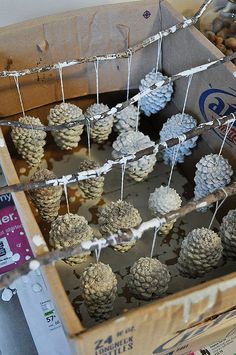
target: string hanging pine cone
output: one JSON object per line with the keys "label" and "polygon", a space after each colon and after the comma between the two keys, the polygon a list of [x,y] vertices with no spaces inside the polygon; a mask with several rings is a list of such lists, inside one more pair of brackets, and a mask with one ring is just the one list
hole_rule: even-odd
{"label": "string hanging pine cone", "polygon": [[[99,143],[99,144],[104,142],[107,141],[108,137],[111,133],[114,121],[114,115],[110,115],[102,119],[100,119],[94,122],[90,128],[90,133],[91,139],[95,142]],[[85,118],[89,119],[94,116],[99,115],[107,111],[109,111],[109,107],[108,106],[101,103],[102,104],[94,104],[92,105],[86,110],[85,114]]]}
{"label": "string hanging pine cone", "polygon": [[149,299],[159,297],[166,293],[171,278],[167,267],[158,260],[148,257],[143,257],[136,261],[131,268],[128,283],[128,285],[132,293],[138,298],[145,299]]}
{"label": "string hanging pine cone", "polygon": [[[14,127],[11,132],[11,136],[14,144],[18,152],[23,158],[30,166],[35,167],[39,165],[44,154],[44,150],[43,148],[46,143],[45,139],[46,137],[46,132],[42,130],[37,130],[20,128]],[[34,117],[29,116],[19,117],[19,122],[23,124],[42,126],[43,128],[43,125],[39,119]]]}
{"label": "string hanging pine cone", "polygon": [[[165,122],[160,132],[160,142],[164,142],[168,139],[175,138],[196,127],[197,121],[191,116],[187,114],[179,114],[174,115]],[[184,157],[191,155],[191,149],[195,147],[198,137],[194,137],[194,138],[187,140],[179,145],[180,146],[175,146],[170,148],[166,148],[163,154],[164,162],[167,164],[172,164],[173,157],[176,156],[176,163],[181,163],[184,161]],[[176,150],[178,153],[176,155]]]}
{"label": "string hanging pine cone", "polygon": [[[70,213],[64,215],[58,216],[56,220],[53,221],[51,225],[51,229],[49,233],[49,243],[53,249],[58,249],[60,250],[64,248],[71,247],[83,241],[90,240],[93,235],[93,230],[88,224],[87,220],[82,216],[75,214]],[[63,260],[67,263],[72,266],[82,262],[86,259],[90,252],[86,252],[79,255],[72,256]]]}
{"label": "string hanging pine cone", "polygon": [[130,131],[134,131],[136,130],[136,126],[138,126],[140,118],[140,115],[137,107],[133,105],[129,105],[123,110],[115,114],[114,129],[118,132],[120,133]]}
{"label": "string hanging pine cone", "polygon": [[[62,186],[51,186],[46,188],[41,188],[30,191],[30,196],[38,210],[40,215],[45,221],[49,222],[53,220],[58,216],[58,212],[60,207],[60,202],[62,194]],[[40,169],[35,172],[30,179],[32,182],[43,181],[57,178],[55,174],[47,169]]]}
{"label": "string hanging pine cone", "polygon": [[[146,148],[154,146],[155,143],[151,141],[149,137],[140,132],[128,131],[130,132],[124,132],[119,135],[116,140],[113,144],[113,148],[112,155],[115,159],[131,154],[135,154],[137,151],[142,150]],[[126,169],[129,176],[136,181],[141,181],[148,176],[149,173],[153,171],[156,162],[156,158],[155,154],[151,154],[146,156],[146,155],[137,160],[133,162],[127,162]]]}
{"label": "string hanging pine cone", "polygon": [[[154,216],[158,216],[160,217],[171,211],[177,210],[177,209],[181,207],[182,202],[181,198],[178,193],[174,189],[167,186],[166,187],[162,186],[159,186],[161,187],[155,189],[153,193],[150,194],[149,200],[148,205],[149,203],[149,208]],[[176,220],[173,220],[173,221],[162,226],[158,232],[163,235],[167,235],[173,227]]]}
{"label": "string hanging pine cone", "polygon": [[230,259],[235,259],[236,257],[236,210],[230,210],[226,216],[225,215],[220,226],[219,235],[220,235],[223,247],[223,252],[226,257]]}
{"label": "string hanging pine cone", "polygon": [[[103,176],[99,176],[97,177],[92,179],[88,179],[80,181],[79,185],[81,190],[82,190],[86,198],[91,199],[95,199],[100,198],[103,192],[104,182],[104,178]],[[84,160],[81,164],[79,170],[80,172],[83,171],[91,170],[99,168],[100,166],[97,162],[88,160]]]}
{"label": "string hanging pine cone", "polygon": [[202,276],[216,267],[222,255],[222,247],[221,240],[217,234],[211,230],[206,228],[201,228],[199,229],[195,229],[190,232],[183,241],[181,246],[180,255],[179,255],[177,267],[181,275],[190,278],[194,278]]}
{"label": "string hanging pine cone", "polygon": [[[151,114],[157,113],[165,107],[167,103],[171,100],[171,97],[173,93],[173,83],[168,83],[144,96],[140,100],[140,109],[144,112],[146,116],[151,116]],[[151,72],[146,75],[144,79],[142,79],[139,87],[140,93],[141,93],[147,89],[155,83],[165,80],[168,77],[161,75],[163,74],[159,72],[155,72],[155,68]]]}
{"label": "string hanging pine cone", "polygon": [[[133,228],[140,224],[142,220],[140,215],[137,209],[133,207],[133,205],[125,201],[119,200],[118,201],[110,203],[103,208],[101,212],[99,217],[98,222],[100,226],[100,230],[103,235],[110,235],[115,233],[121,229],[126,229]],[[114,249],[121,252],[125,252],[135,245],[135,241],[131,241],[114,246]]]}
{"label": "string hanging pine cone", "polygon": [[[80,108],[75,105],[68,103],[62,103],[50,109],[50,112],[48,117],[49,125],[59,125],[73,121],[81,121],[85,119]],[[58,146],[62,149],[69,150],[78,146],[78,142],[80,141],[80,137],[83,131],[83,122],[73,127],[60,130],[61,131],[52,131],[53,138]]]}
{"label": "string hanging pine cone", "polygon": [[80,284],[82,296],[89,312],[90,316],[98,320],[104,319],[108,319],[111,312],[113,308],[114,301],[116,297],[117,293],[117,279],[110,266],[99,262],[88,267],[83,273],[80,279]]}

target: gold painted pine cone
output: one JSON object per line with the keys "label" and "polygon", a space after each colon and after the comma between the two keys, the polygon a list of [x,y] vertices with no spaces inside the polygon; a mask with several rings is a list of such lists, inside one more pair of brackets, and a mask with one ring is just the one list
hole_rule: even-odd
{"label": "gold painted pine cone", "polygon": [[[54,220],[58,215],[62,193],[62,186],[49,186],[51,187],[36,189],[31,191],[30,196],[38,210],[40,215],[45,221],[49,222]],[[35,172],[32,176],[30,180],[34,182],[38,181],[42,181],[56,178],[56,175],[51,171],[47,169],[40,169]]]}
{"label": "gold painted pine cone", "polygon": [[116,297],[117,293],[117,281],[116,276],[109,265],[106,265],[100,262],[88,266],[83,273],[80,279],[80,286],[83,299],[90,315],[92,317],[98,320],[103,319],[108,319],[111,312],[113,308],[114,301]]}
{"label": "gold painted pine cone", "polygon": [[[100,198],[103,192],[104,184],[104,177],[102,176],[98,176],[100,177],[95,177],[97,178],[83,180],[79,182],[79,186],[86,198],[91,199],[96,199]],[[100,167],[100,166],[97,162],[89,160],[84,160],[81,164],[79,169],[80,173],[82,171],[86,171],[96,169]]]}
{"label": "gold painted pine cone", "polygon": [[[44,148],[43,148],[46,143],[45,139],[46,137],[46,132],[42,130],[38,130],[19,128],[14,127],[11,132],[11,136],[14,144],[18,152],[22,157],[30,166],[35,167],[39,166],[42,159],[44,155]],[[43,128],[43,125],[39,119],[34,117],[29,116],[19,117],[19,122],[23,124],[42,126]]]}
{"label": "gold painted pine cone", "polygon": [[148,257],[142,257],[134,263],[130,270],[128,285],[132,293],[138,298],[143,299],[147,299],[156,298],[166,293],[171,278],[167,267],[158,260]]}
{"label": "gold painted pine cone", "polygon": [[[51,225],[51,229],[49,233],[49,243],[53,249],[61,249],[76,245],[83,241],[90,240],[93,235],[93,230],[88,224],[87,220],[82,216],[75,214],[70,213],[64,215],[58,216],[56,220],[53,221]],[[72,266],[80,263],[84,261],[91,252],[86,252],[79,255],[72,256],[63,260],[67,263]]]}
{"label": "gold painted pine cone", "polygon": [[[120,229],[126,229],[133,228],[140,224],[142,220],[140,215],[137,209],[131,204],[125,201],[118,200],[118,201],[110,203],[103,208],[101,212],[99,217],[98,222],[100,226],[100,230],[103,235],[110,235],[116,233]],[[114,249],[121,252],[125,252],[135,245],[136,241],[131,241],[114,246]]]}

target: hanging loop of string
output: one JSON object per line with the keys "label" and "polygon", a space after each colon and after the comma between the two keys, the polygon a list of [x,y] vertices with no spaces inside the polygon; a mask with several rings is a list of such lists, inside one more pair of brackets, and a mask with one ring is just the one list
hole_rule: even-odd
{"label": "hanging loop of string", "polygon": [[126,160],[125,160],[122,165],[121,181],[121,192],[120,199],[122,202],[124,195],[124,180],[126,165],[127,164]]}
{"label": "hanging loop of string", "polygon": [[[96,263],[98,263],[100,258],[101,252],[101,250],[102,248],[100,243],[98,243],[97,248],[94,250],[96,259]],[[94,240],[94,241],[98,241],[96,237]]]}
{"label": "hanging loop of string", "polygon": [[157,57],[156,66],[156,70],[155,72],[157,73],[159,69],[159,65],[161,58],[162,43],[163,37],[161,31],[160,34],[160,39],[158,40],[157,49]]}
{"label": "hanging loop of string", "polygon": [[62,98],[62,102],[65,103],[64,87],[63,80],[63,76],[61,63],[58,63],[59,76],[60,78],[61,92]]}
{"label": "hanging loop of string", "polygon": [[177,144],[174,148],[174,153],[172,158],[172,162],[171,169],[168,182],[168,187],[170,187],[170,185],[172,178],[174,168],[178,154],[181,143],[180,137],[178,137],[179,142],[178,145]]}
{"label": "hanging loop of string", "polygon": [[131,70],[132,56],[133,55],[131,50],[127,50],[129,51],[128,62],[128,71],[127,86],[127,100],[129,99],[130,83]]}
{"label": "hanging loop of string", "polygon": [[135,130],[137,133],[138,129],[139,121],[140,107],[140,100],[138,100],[137,105],[137,112],[136,121]]}
{"label": "hanging loop of string", "polygon": [[233,123],[232,121],[230,125],[228,121],[227,125],[223,141],[222,142],[219,153],[219,157],[222,154],[223,148],[225,144],[227,137],[227,136],[234,124],[236,119],[235,115],[233,114],[234,119]]}
{"label": "hanging loop of string", "polygon": [[70,214],[69,204],[68,193],[67,189],[67,185],[65,182],[63,186],[64,186],[64,191],[66,203],[67,209],[67,213]]}
{"label": "hanging loop of string", "polygon": [[219,201],[216,202],[216,205],[214,213],[211,220],[208,228],[211,229],[213,223],[215,218],[218,211],[225,201],[227,199],[228,195],[224,188],[222,188],[220,189],[224,192],[225,196],[223,200],[222,200],[220,204],[219,205]]}
{"label": "hanging loop of string", "polygon": [[182,111],[182,116],[185,112],[186,106],[188,97],[189,91],[193,76],[193,74],[191,74],[188,78],[188,80],[186,92],[185,96],[184,103]]}
{"label": "hanging loop of string", "polygon": [[151,250],[150,257],[152,258],[154,253],[155,245],[156,241],[157,233],[159,229],[160,228],[155,227],[154,230],[152,245]]}
{"label": "hanging loop of string", "polygon": [[90,160],[91,158],[91,147],[90,132],[90,120],[88,119],[86,119],[86,123],[87,137],[88,152],[88,156]]}
{"label": "hanging loop of string", "polygon": [[20,89],[19,80],[19,79],[18,75],[14,75],[14,79],[18,94],[21,107],[21,112],[22,110],[23,117],[25,117],[25,112],[24,108],[23,101]]}
{"label": "hanging loop of string", "polygon": [[97,104],[99,104],[99,60],[100,59],[96,58],[96,62],[94,62],[95,71],[96,75],[96,92]]}

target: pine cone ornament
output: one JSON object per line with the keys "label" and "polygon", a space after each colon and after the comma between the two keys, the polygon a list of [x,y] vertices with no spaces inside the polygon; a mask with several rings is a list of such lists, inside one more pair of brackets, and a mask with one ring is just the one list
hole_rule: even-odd
{"label": "pine cone ornament", "polygon": [[[48,117],[49,125],[59,125],[73,121],[80,121],[84,119],[81,109],[75,105],[68,103],[62,103],[58,105],[51,109]],[[58,146],[62,149],[69,150],[78,146],[78,142],[80,141],[80,137],[83,131],[83,125],[82,123],[73,127],[64,129],[59,131],[52,131],[53,138]]]}
{"label": "pine cone ornament", "polygon": [[[60,207],[60,202],[62,194],[62,186],[49,186],[51,187],[35,189],[30,192],[30,196],[38,210],[40,215],[45,221],[50,222],[54,220],[58,216],[58,212]],[[56,175],[51,171],[47,169],[40,169],[35,172],[32,176],[30,180],[33,182],[55,179]]]}
{"label": "pine cone ornament", "polygon": [[136,129],[136,125],[140,124],[139,123],[140,117],[137,106],[131,105],[129,106],[128,106],[123,110],[119,112],[115,115],[114,127],[115,131],[119,132],[120,133],[130,131],[135,131]]}
{"label": "pine cone ornament", "polygon": [[[154,142],[151,141],[149,137],[140,132],[128,131],[130,132],[124,132],[119,135],[116,140],[113,144],[113,148],[112,155],[115,159],[120,158],[126,155],[133,154],[140,150],[150,147],[154,146]],[[156,158],[155,154],[150,154],[152,155],[144,156],[136,161],[132,162],[128,162],[126,166],[126,170],[129,176],[136,181],[141,181],[148,176],[149,173],[153,171],[156,162]]]}
{"label": "pine cone ornament", "polygon": [[[39,166],[42,159],[44,155],[44,150],[43,148],[46,143],[45,139],[46,137],[46,132],[42,130],[36,130],[30,129],[18,128],[14,127],[16,128],[12,128],[11,135],[14,144],[18,152],[23,158],[30,166],[35,167]],[[43,125],[39,119],[34,117],[29,116],[19,117],[19,122],[23,124],[42,126],[43,128]]]}
{"label": "pine cone ornament", "polygon": [[[156,188],[154,192],[150,194],[149,201],[149,208],[154,216],[162,216],[171,211],[173,211],[181,207],[182,202],[181,198],[177,192],[173,188],[161,186],[162,187]],[[166,235],[170,232],[173,227],[176,220],[173,221],[162,226],[158,232],[161,234]]]}
{"label": "pine cone ornament", "polygon": [[235,259],[236,257],[236,210],[230,210],[226,216],[224,217],[220,226],[219,235],[220,235],[223,247],[223,252],[226,257],[230,259]]}
{"label": "pine cone ornament", "polygon": [[108,319],[111,311],[112,311],[115,298],[117,294],[117,279],[110,266],[99,262],[88,267],[83,273],[80,279],[80,284],[82,296],[89,312],[90,316],[98,320],[104,319]]}
{"label": "pine cone ornament", "polygon": [[200,160],[196,165],[197,169],[196,171],[194,180],[196,185],[194,190],[195,196],[195,200],[199,199],[211,193],[220,188],[222,188],[229,184],[231,180],[231,176],[233,175],[233,171],[227,159],[223,158],[221,155],[213,154],[209,154],[200,159]]}
{"label": "pine cone ornament", "polygon": [[[72,213],[59,216],[53,221],[51,225],[51,229],[49,233],[49,243],[53,249],[58,249],[60,250],[67,247],[73,246],[83,241],[90,240],[93,235],[93,231],[84,217]],[[84,261],[90,253],[87,252],[77,256],[72,256],[63,260],[67,263],[72,266]]]}
{"label": "pine cone ornament", "polygon": [[[196,127],[197,123],[195,119],[191,116],[187,114],[179,114],[174,115],[165,122],[160,132],[160,142],[164,142],[172,138],[175,138]],[[164,162],[167,164],[172,164],[173,158],[176,155],[176,163],[181,163],[184,161],[184,157],[191,155],[191,149],[195,147],[198,137],[194,137],[194,138],[187,140],[179,145],[179,147],[175,146],[170,148],[166,148],[163,154]],[[176,154],[176,149],[178,149],[177,157]]]}
{"label": "pine cone ornament", "polygon": [[223,248],[222,247],[221,240],[217,234],[211,230],[206,228],[201,228],[199,229],[195,229],[190,232],[183,241],[181,247],[180,253],[177,266],[180,273],[181,274],[186,277],[191,278],[201,277],[202,276],[216,267],[222,255]]}
{"label": "pine cone ornament", "polygon": [[138,298],[144,299],[148,300],[148,299],[160,297],[161,295],[165,294],[168,288],[168,284],[171,278],[167,267],[158,260],[148,257],[143,257],[136,261],[130,270],[128,285],[132,293]]}
{"label": "pine cone ornament", "polygon": [[[92,140],[97,143],[102,143],[106,141],[112,130],[114,119],[114,115],[110,115],[102,119],[100,119],[94,122],[90,129],[90,135]],[[89,118],[100,114],[105,112],[109,110],[108,106],[101,103],[102,104],[94,104],[89,107],[86,111],[85,114],[85,118],[89,119]]]}
{"label": "pine cone ornament", "polygon": [[[82,190],[86,198],[91,199],[96,199],[100,198],[103,192],[104,182],[104,176],[100,176],[95,178],[80,181],[79,185],[81,190]],[[97,162],[88,160],[84,160],[81,164],[79,170],[80,172],[83,171],[91,170],[99,168],[100,166]]]}
{"label": "pine cone ornament", "polygon": [[[151,116],[151,114],[157,113],[164,108],[171,99],[173,92],[173,84],[169,83],[157,89],[152,91],[148,94],[144,96],[140,99],[140,109],[144,112],[146,116]],[[156,73],[154,68],[151,72],[146,75],[144,79],[142,79],[140,84],[139,89],[141,93],[147,89],[155,83],[165,80],[167,77],[162,75],[162,73],[158,72]]]}
{"label": "pine cone ornament", "polygon": [[[118,201],[110,203],[103,208],[101,212],[99,217],[98,222],[100,226],[100,230],[103,235],[110,235],[116,233],[120,229],[126,229],[133,228],[140,224],[142,220],[140,215],[137,209],[135,208],[129,203],[125,201],[118,200]],[[128,251],[131,247],[135,245],[135,241],[124,243],[114,246],[114,249],[119,251],[124,252]]]}

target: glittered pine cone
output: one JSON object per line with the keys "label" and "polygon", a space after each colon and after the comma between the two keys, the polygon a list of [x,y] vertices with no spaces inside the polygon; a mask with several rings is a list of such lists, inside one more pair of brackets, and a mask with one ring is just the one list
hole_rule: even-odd
{"label": "glittered pine cone", "polygon": [[[149,137],[140,132],[128,131],[129,132],[124,132],[119,135],[116,140],[113,144],[112,156],[116,159],[122,158],[123,156],[131,154],[135,154],[137,151],[142,150],[146,148],[154,146],[154,142],[151,141]],[[156,157],[154,153],[150,155],[145,155],[136,161],[127,163],[126,168],[128,175],[136,181],[141,181],[147,177],[149,173],[153,171],[156,161]]]}
{"label": "glittered pine cone", "polygon": [[158,260],[153,258],[147,257],[143,257],[136,261],[131,268],[128,283],[128,285],[131,291],[137,298],[146,299],[156,298],[166,293],[171,278],[167,267]]}
{"label": "glittered pine cone", "polygon": [[[93,141],[99,143],[99,144],[105,142],[108,138],[112,130],[114,119],[114,115],[110,115],[102,119],[95,120],[95,122],[91,124],[90,131],[90,136]],[[94,116],[99,115],[104,112],[109,111],[109,107],[108,106],[101,103],[99,104],[94,104],[89,107],[86,111],[85,114],[85,118],[89,119],[90,118]]]}
{"label": "glittered pine cone", "polygon": [[[104,184],[104,176],[100,176],[95,178],[83,180],[79,183],[80,188],[83,192],[86,198],[91,199],[96,199],[100,198],[103,192]],[[86,171],[96,169],[100,167],[100,166],[97,162],[88,160],[84,160],[81,164],[79,169],[80,173],[82,171]]]}
{"label": "glittered pine cone", "polygon": [[[115,233],[121,229],[126,229],[133,228],[139,225],[142,220],[140,215],[137,209],[135,208],[129,203],[125,201],[119,200],[115,202],[112,202],[105,206],[102,210],[99,217],[98,222],[100,226],[100,230],[103,235],[110,235]],[[133,242],[128,242],[124,243],[114,246],[114,249],[119,251],[124,252],[128,251],[131,247],[135,245],[135,241],[131,241]]]}
{"label": "glittered pine cone", "polygon": [[134,131],[136,130],[136,126],[138,126],[140,118],[140,115],[137,107],[133,105],[130,105],[123,110],[115,114],[114,129],[116,131],[120,133],[130,131]]}
{"label": "glittered pine cone", "polygon": [[[18,152],[29,165],[33,167],[39,166],[42,159],[44,155],[44,148],[43,148],[46,143],[45,139],[46,137],[46,132],[42,130],[37,130],[20,128],[14,127],[11,132],[11,136],[14,144]],[[19,117],[19,122],[23,124],[42,126],[43,128],[43,125],[39,119],[34,117],[29,116]]]}
{"label": "glittered pine cone", "polygon": [[[152,91],[148,94],[144,96],[140,99],[140,109],[144,112],[146,116],[151,116],[151,114],[157,113],[164,108],[171,99],[173,92],[173,84],[169,83],[157,89]],[[158,72],[156,73],[154,68],[151,72],[146,75],[144,79],[142,79],[139,87],[140,93],[141,93],[147,89],[155,83],[165,80],[167,77],[162,75],[162,73]]]}
{"label": "glittered pine cone", "polygon": [[[50,112],[48,117],[49,125],[59,125],[73,121],[80,121],[84,119],[81,109],[75,105],[68,103],[62,103],[50,109]],[[53,138],[58,146],[62,149],[69,150],[78,146],[78,142],[80,141],[82,132],[83,132],[83,128],[84,124],[82,123],[77,125],[70,128],[66,128],[59,131],[52,131]]]}
{"label": "glittered pine cone", "polygon": [[[83,241],[90,240],[93,235],[93,230],[88,224],[87,220],[82,216],[75,214],[70,213],[70,214],[61,215],[57,217],[57,219],[53,221],[51,225],[51,229],[49,233],[49,243],[53,249],[61,249],[74,246],[74,245],[78,244]],[[86,252],[77,256],[72,256],[63,260],[67,263],[72,266],[82,262],[86,259],[90,252]]]}
{"label": "glittered pine cone", "polygon": [[110,266],[100,262],[91,265],[84,271],[80,279],[80,285],[82,296],[84,300],[86,306],[91,317],[99,320],[104,319],[108,319],[111,312],[113,308],[114,301],[116,297],[117,293],[117,279]]}
{"label": "glittered pine cone", "polygon": [[[160,132],[160,142],[164,142],[172,138],[175,138],[196,127],[197,123],[195,119],[191,116],[187,114],[179,114],[174,115],[165,122]],[[184,161],[184,157],[191,155],[191,150],[196,146],[196,142],[199,137],[194,137],[182,143],[178,146],[170,147],[171,148],[166,148],[163,154],[164,162],[167,164],[172,164],[173,158],[176,155],[176,163],[181,163]]]}
{"label": "glittered pine cone", "polygon": [[221,242],[221,240],[217,234],[211,230],[206,228],[198,228],[200,229],[195,229],[190,232],[183,241],[181,246],[180,255],[179,255],[177,267],[181,275],[189,278],[193,278],[200,277],[207,273],[217,266],[220,259],[222,255],[223,248]]}
{"label": "glittered pine cone", "polygon": [[[40,215],[45,221],[49,222],[53,220],[58,216],[58,212],[60,207],[60,202],[62,194],[62,186],[50,186],[46,188],[41,188],[30,191],[30,196],[38,210]],[[30,180],[33,182],[55,179],[56,175],[51,171],[47,169],[40,169],[35,172],[32,176]]]}
{"label": "glittered pine cone", "polygon": [[230,259],[236,259],[236,210],[230,210],[226,216],[225,215],[220,226],[219,235],[220,235],[223,247],[223,252],[226,257]]}

